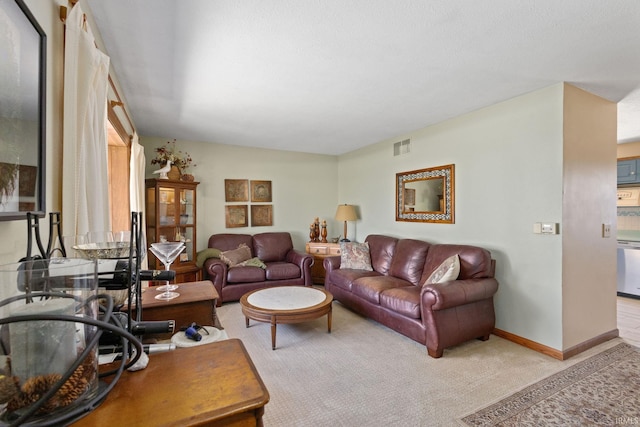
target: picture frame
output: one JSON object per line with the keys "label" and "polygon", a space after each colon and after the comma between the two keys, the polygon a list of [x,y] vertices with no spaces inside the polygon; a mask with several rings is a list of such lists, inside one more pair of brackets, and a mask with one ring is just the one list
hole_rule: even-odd
{"label": "picture frame", "polygon": [[0,64],[0,73],[3,77],[4,84],[0,87],[0,97],[5,112],[12,112],[9,116],[4,116],[5,123],[0,141],[0,220],[13,220],[26,219],[28,212],[43,218],[46,212],[45,179],[46,152],[45,147],[46,125],[46,35],[23,0],[0,1],[0,25],[4,30],[0,39],[0,50],[10,56]]}
{"label": "picture frame", "polygon": [[273,226],[273,205],[251,205],[251,227],[260,226]]}
{"label": "picture frame", "polygon": [[226,205],[225,208],[225,224],[226,228],[231,228],[248,227],[248,205]]}
{"label": "picture frame", "polygon": [[225,179],[225,202],[249,202],[248,179]]}
{"label": "picture frame", "polygon": [[271,181],[253,180],[251,182],[251,202],[257,202],[261,203],[268,202],[272,202],[272,188]]}

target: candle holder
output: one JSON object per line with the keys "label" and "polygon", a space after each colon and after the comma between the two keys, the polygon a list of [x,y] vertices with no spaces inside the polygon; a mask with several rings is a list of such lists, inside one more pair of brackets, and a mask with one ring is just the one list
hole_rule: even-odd
{"label": "candle holder", "polygon": [[98,392],[98,376],[97,327],[82,321],[97,323],[98,313],[97,289],[98,285],[96,260],[55,258],[25,261],[20,263],[0,266],[0,322],[8,331],[8,341],[2,333],[2,346],[8,354],[0,357],[10,358],[10,363],[3,361],[4,371],[0,386],[2,401],[7,403],[0,419],[11,423],[22,424],[19,420],[31,417],[48,419],[57,413],[67,411],[94,398]]}

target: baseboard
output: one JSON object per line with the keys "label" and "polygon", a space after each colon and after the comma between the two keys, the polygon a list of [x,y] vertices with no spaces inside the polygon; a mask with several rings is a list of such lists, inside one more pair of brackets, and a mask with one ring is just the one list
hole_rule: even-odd
{"label": "baseboard", "polygon": [[618,328],[583,342],[563,351],[555,349],[525,338],[496,328],[493,330],[493,334],[510,341],[559,360],[565,360],[589,349],[619,336]]}

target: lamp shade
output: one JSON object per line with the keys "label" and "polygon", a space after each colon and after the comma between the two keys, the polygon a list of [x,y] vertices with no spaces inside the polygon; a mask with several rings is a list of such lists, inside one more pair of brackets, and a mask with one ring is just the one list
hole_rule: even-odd
{"label": "lamp shade", "polygon": [[339,221],[354,221],[358,219],[356,214],[355,207],[352,205],[343,204],[345,205],[339,205],[335,215],[335,219]]}

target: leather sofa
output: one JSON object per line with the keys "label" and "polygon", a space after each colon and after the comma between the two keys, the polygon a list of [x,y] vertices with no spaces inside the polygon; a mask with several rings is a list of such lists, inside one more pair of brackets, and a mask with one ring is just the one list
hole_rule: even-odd
{"label": "leather sofa", "polygon": [[[326,257],[323,264],[326,270],[325,287],[339,302],[354,311],[370,318],[416,341],[426,345],[430,357],[438,358],[442,356],[444,349],[475,338],[487,340],[495,325],[493,298],[499,286],[494,276],[495,264],[488,250],[476,246],[448,244],[435,244],[413,239],[401,239],[380,235],[370,235],[365,239],[368,243],[373,271],[340,268],[341,256]],[[439,283],[424,283],[433,271],[437,269],[443,261],[457,253],[459,259],[460,271],[457,279]]]}
{"label": "leather sofa", "polygon": [[208,241],[208,247],[224,251],[237,249],[241,244],[247,245],[251,251],[251,256],[259,258],[264,264],[265,268],[253,266],[238,266],[230,267],[219,258],[209,258],[203,263],[204,278],[212,281],[219,295],[217,302],[219,306],[224,302],[239,300],[242,295],[254,289],[286,285],[297,286],[312,286],[310,269],[313,259],[311,255],[294,250],[290,232],[270,232],[252,235],[224,233],[211,235]]}

